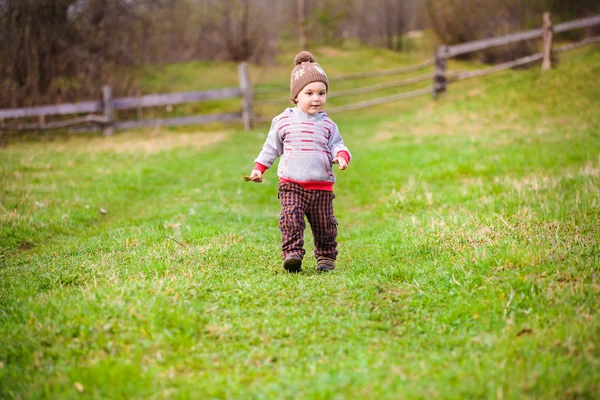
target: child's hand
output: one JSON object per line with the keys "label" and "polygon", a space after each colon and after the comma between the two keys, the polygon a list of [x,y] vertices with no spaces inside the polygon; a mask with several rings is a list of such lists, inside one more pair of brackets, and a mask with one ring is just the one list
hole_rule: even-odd
{"label": "child's hand", "polygon": [[348,163],[345,158],[344,158],[340,156],[336,156],[332,161],[332,163],[337,164],[335,163],[339,164],[339,166],[340,170],[344,170],[348,167]]}
{"label": "child's hand", "polygon": [[252,171],[250,175],[250,180],[256,182],[262,182],[262,173],[260,170],[256,170],[256,169]]}

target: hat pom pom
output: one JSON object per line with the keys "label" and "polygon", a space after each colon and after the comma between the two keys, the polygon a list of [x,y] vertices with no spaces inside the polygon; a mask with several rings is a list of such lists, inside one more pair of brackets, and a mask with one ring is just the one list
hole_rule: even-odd
{"label": "hat pom pom", "polygon": [[315,61],[314,57],[313,56],[310,52],[306,51],[301,51],[301,52],[297,54],[294,61],[295,65],[299,65],[303,63],[303,62],[307,62],[314,63]]}

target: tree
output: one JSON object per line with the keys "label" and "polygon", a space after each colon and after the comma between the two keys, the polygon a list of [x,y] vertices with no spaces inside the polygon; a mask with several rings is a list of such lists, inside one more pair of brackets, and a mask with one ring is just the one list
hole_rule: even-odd
{"label": "tree", "polygon": [[68,101],[91,95],[97,96],[101,85],[111,83],[117,92],[127,90],[133,83],[127,73],[117,73],[117,69],[136,67],[146,60],[145,51],[153,36],[146,36],[149,17],[154,11],[172,5],[175,0],[0,0],[0,73],[3,78],[0,82],[0,92],[4,94],[0,99],[0,106],[20,106],[26,102],[38,103],[49,97],[54,101]]}
{"label": "tree", "polygon": [[68,44],[75,35],[68,13],[75,0],[59,0],[39,3],[34,0],[4,0],[0,9],[2,13],[0,19],[0,73],[23,97],[36,97],[46,92],[50,86],[53,78],[69,68],[67,61]]}
{"label": "tree", "polygon": [[298,0],[298,24],[299,28],[300,46],[300,50],[307,50],[307,38],[306,23],[306,19],[305,0]]}
{"label": "tree", "polygon": [[275,54],[278,26],[276,22],[280,3],[270,4],[270,0],[215,0],[212,7],[215,11],[213,23],[215,36],[218,42],[222,44],[225,51],[225,58],[235,61],[251,61],[264,62],[272,58]]}

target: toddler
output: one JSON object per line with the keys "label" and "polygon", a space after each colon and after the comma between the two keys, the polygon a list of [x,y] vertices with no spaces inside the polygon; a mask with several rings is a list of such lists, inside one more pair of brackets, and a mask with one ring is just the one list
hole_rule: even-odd
{"label": "toddler", "polygon": [[306,215],[314,237],[315,253],[318,271],[330,271],[335,269],[335,262],[337,255],[337,223],[333,209],[333,187],[335,179],[331,164],[338,163],[341,170],[346,169],[351,158],[349,150],[345,147],[337,126],[323,110],[327,100],[328,86],[328,77],[309,51],[302,51],[295,58],[295,66],[291,72],[290,98],[297,105],[293,108],[288,108],[273,119],[269,133],[262,150],[255,161],[255,166],[250,176],[250,180],[261,183],[263,173],[281,156],[278,168],[279,183],[278,194],[281,204],[281,212],[279,225],[282,235],[283,266],[287,272],[300,272],[305,251],[303,247]]}

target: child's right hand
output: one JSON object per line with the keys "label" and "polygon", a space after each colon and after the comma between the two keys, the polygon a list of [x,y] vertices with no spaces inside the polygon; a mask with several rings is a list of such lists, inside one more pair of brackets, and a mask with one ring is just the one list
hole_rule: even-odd
{"label": "child's right hand", "polygon": [[254,182],[262,182],[262,173],[260,170],[256,170],[256,169],[252,171],[250,175],[250,180]]}

